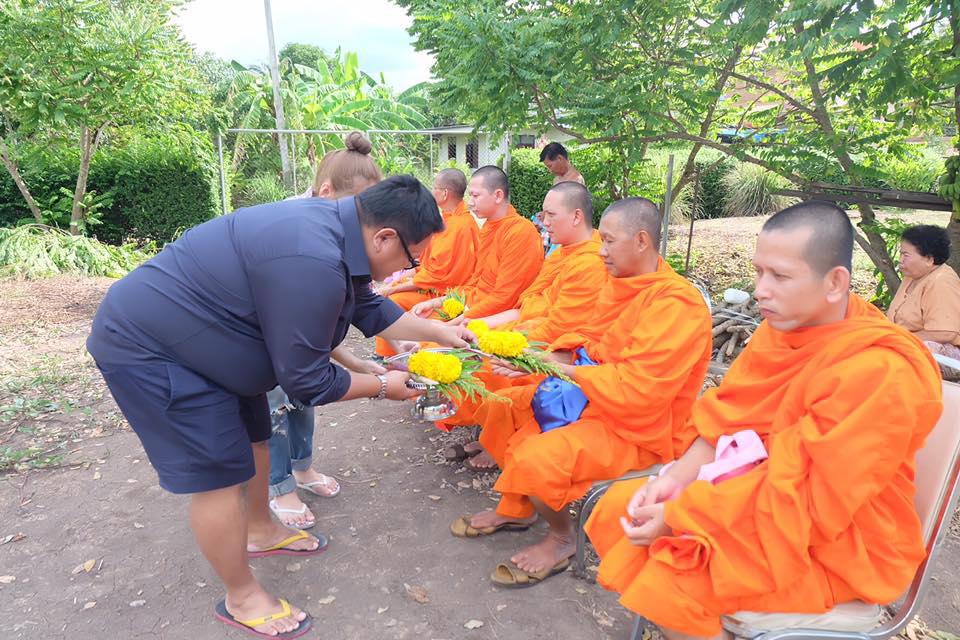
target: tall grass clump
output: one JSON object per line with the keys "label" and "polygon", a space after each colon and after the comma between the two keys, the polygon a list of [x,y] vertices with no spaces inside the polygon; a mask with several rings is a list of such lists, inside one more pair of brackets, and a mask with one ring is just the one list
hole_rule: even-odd
{"label": "tall grass clump", "polygon": [[85,236],[73,236],[61,230],[47,226],[31,224],[17,227],[0,228],[0,275],[35,279],[64,274],[91,276],[121,277],[140,264],[150,258],[154,251],[152,244],[140,250],[133,245],[112,246]]}
{"label": "tall grass clump", "polygon": [[723,177],[726,194],[724,205],[724,216],[731,217],[760,216],[774,213],[788,206],[793,202],[792,198],[775,194],[774,192],[785,187],[787,183],[782,177],[754,164],[740,163]]}

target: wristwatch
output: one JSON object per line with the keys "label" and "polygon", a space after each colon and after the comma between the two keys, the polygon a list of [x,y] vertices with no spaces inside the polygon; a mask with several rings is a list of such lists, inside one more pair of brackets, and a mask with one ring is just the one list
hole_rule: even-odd
{"label": "wristwatch", "polygon": [[386,398],[387,392],[387,379],[386,375],[382,374],[374,374],[376,378],[380,381],[380,388],[379,393],[372,399],[378,400],[382,400]]}

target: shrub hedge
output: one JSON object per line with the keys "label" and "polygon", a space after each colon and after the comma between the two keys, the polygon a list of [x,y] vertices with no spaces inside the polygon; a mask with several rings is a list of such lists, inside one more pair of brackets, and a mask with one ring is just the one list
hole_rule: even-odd
{"label": "shrub hedge", "polygon": [[[186,127],[173,132],[150,134],[126,131],[119,134],[98,150],[93,159],[88,180],[88,190],[101,194],[111,194],[111,203],[101,212],[102,224],[90,228],[90,235],[112,244],[152,241],[163,243],[173,240],[185,229],[214,217],[220,213],[219,179],[211,141],[207,136]],[[74,189],[79,162],[77,150],[47,147],[24,150],[19,156],[21,171],[41,209],[62,196],[61,188]],[[0,226],[8,226],[31,217],[27,206],[9,174],[0,172]]]}

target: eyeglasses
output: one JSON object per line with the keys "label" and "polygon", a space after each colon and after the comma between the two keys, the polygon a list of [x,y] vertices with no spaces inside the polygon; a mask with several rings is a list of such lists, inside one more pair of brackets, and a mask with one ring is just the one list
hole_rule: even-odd
{"label": "eyeglasses", "polygon": [[405,269],[417,269],[420,265],[420,259],[414,258],[410,251],[408,246],[401,233],[397,230],[395,230],[398,238],[405,253],[410,263]]}

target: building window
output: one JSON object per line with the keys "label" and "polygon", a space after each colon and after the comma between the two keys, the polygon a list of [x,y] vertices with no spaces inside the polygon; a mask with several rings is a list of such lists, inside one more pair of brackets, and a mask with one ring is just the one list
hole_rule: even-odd
{"label": "building window", "polygon": [[448,138],[447,151],[448,159],[452,160],[456,160],[457,154],[457,143],[456,138]]}
{"label": "building window", "polygon": [[535,148],[536,142],[536,135],[520,135],[516,137],[516,142],[514,146],[517,148]]}
{"label": "building window", "polygon": [[473,139],[466,144],[466,163],[471,168],[478,168],[478,147],[477,140]]}

